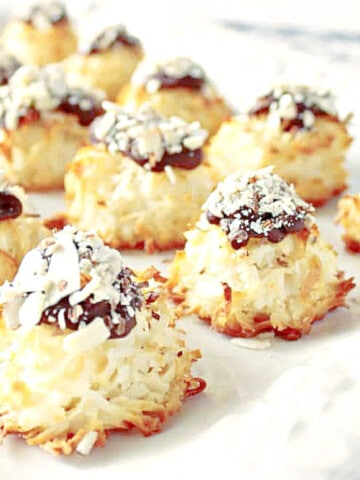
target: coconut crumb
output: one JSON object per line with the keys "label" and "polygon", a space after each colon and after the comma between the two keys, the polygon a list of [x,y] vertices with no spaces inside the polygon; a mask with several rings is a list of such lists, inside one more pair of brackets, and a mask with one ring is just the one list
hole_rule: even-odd
{"label": "coconut crumb", "polygon": [[238,347],[247,349],[256,350],[261,350],[271,348],[271,342],[269,337],[262,337],[260,333],[256,338],[243,338],[237,337],[230,340],[232,344],[233,344]]}
{"label": "coconut crumb", "polygon": [[176,176],[174,172],[174,170],[170,165],[166,165],[164,168],[164,170],[171,184],[176,184]]}

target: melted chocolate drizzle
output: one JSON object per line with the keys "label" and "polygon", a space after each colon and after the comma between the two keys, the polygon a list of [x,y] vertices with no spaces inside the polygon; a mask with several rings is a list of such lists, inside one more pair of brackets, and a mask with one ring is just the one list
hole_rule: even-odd
{"label": "melted chocolate drizzle", "polygon": [[201,90],[204,84],[204,78],[196,78],[190,75],[187,75],[183,77],[178,78],[169,76],[163,73],[157,73],[149,77],[147,81],[157,80],[161,83],[160,89],[168,89],[183,88],[195,91]]}
{"label": "melted chocolate drizzle", "polygon": [[[43,313],[40,322],[51,325],[55,322],[50,320],[52,316],[56,322],[60,315],[64,316],[66,327],[71,330],[78,330],[80,321],[88,324],[97,317],[101,317],[110,332],[110,338],[114,339],[124,337],[129,334],[136,324],[136,316],[135,312],[141,309],[144,301],[140,287],[132,281],[133,272],[128,268],[124,268],[120,273],[114,285],[118,287],[119,291],[130,298],[130,306],[134,314],[130,313],[128,308],[120,303],[113,309],[109,301],[104,300],[97,302],[93,302],[93,295],[78,304],[82,308],[82,312],[74,321],[74,310],[78,306],[72,307],[69,302],[69,296],[64,297],[55,305],[48,307]],[[120,316],[119,324],[115,321],[111,314],[112,310]]]}
{"label": "melted chocolate drizzle", "polygon": [[[98,100],[91,95],[81,91],[74,93],[70,93],[63,98],[58,108],[58,110],[68,114],[73,114],[77,116],[79,124],[82,126],[89,126],[95,118],[105,113],[101,106]],[[90,105],[90,108],[83,108],[81,104],[85,102]]]}
{"label": "melted chocolate drizzle", "polygon": [[[274,227],[274,218],[270,213],[260,214],[247,207],[221,218],[214,215],[209,211],[206,211],[206,217],[209,223],[220,226],[227,236],[233,249],[237,250],[247,245],[251,238],[265,238],[272,243],[279,243],[285,238],[287,234],[299,232],[305,228],[304,211],[300,208],[297,215],[291,215],[283,213],[275,217],[278,224],[280,223],[281,227]],[[261,234],[252,228],[253,223],[260,221],[264,228]],[[238,228],[234,232],[233,226],[235,221],[239,222]]]}
{"label": "melted chocolate drizzle", "polygon": [[[63,99],[57,109],[57,110],[68,114],[72,114],[76,116],[80,125],[83,126],[89,126],[95,118],[104,114],[104,112],[99,101],[89,94],[82,93],[81,95],[77,95],[69,94]],[[41,115],[40,111],[33,106],[29,107],[24,107],[18,112],[19,122],[19,127],[39,121]],[[81,100],[87,100],[91,104],[90,108],[85,109],[81,107]],[[0,126],[5,129],[5,117],[3,114],[0,118]]]}
{"label": "melted chocolate drizzle", "polygon": [[[295,130],[308,129],[304,122],[302,115],[305,111],[309,111],[318,117],[326,117],[335,121],[339,120],[334,116],[314,104],[308,105],[302,101],[298,101],[294,100],[294,105],[296,109],[296,116],[293,118],[281,118],[281,127],[284,132],[297,131]],[[251,116],[255,116],[266,115],[270,113],[270,108],[273,102],[277,102],[279,98],[275,96],[273,91],[258,99],[256,105],[250,109],[249,114]]]}
{"label": "melted chocolate drizzle", "polygon": [[14,195],[8,192],[0,192],[0,221],[18,218],[21,215],[23,210],[21,201]]}
{"label": "melted chocolate drizzle", "polygon": [[166,166],[185,169],[185,170],[189,170],[194,169],[200,165],[202,161],[202,149],[191,150],[184,148],[181,152],[172,154],[165,152],[161,160],[152,165],[149,161],[149,158],[140,158],[133,155],[128,151],[122,153],[125,154],[137,163],[142,166],[148,165],[150,167],[148,169],[153,172],[163,172]]}
{"label": "melted chocolate drizzle", "polygon": [[[165,151],[161,160],[153,164],[149,161],[149,157],[140,157],[131,153],[131,145],[130,148],[121,152],[141,166],[152,172],[163,172],[166,166],[169,166],[189,170],[197,168],[201,163],[203,159],[203,152],[201,148],[192,150],[183,147],[182,152],[171,154]],[[96,124],[97,120],[95,120],[90,127],[89,137],[91,142],[96,145],[99,141],[95,134]]]}
{"label": "melted chocolate drizzle", "polygon": [[[123,45],[130,48],[140,46],[140,43],[138,39],[127,34],[119,31],[119,32],[113,40],[107,47],[107,50],[112,48],[116,45]],[[102,47],[103,42],[106,37],[107,33],[108,32],[104,31],[95,38],[88,47],[81,52],[81,53],[89,55],[94,54],[100,53],[104,51]]]}

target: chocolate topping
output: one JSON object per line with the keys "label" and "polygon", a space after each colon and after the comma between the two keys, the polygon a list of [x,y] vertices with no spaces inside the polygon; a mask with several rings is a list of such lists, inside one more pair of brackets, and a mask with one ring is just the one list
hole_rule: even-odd
{"label": "chocolate topping", "polygon": [[13,74],[21,65],[17,59],[13,56],[5,51],[0,49],[0,86],[6,85]]}
{"label": "chocolate topping", "polygon": [[[27,124],[38,121],[40,118],[40,112],[36,109],[33,107],[23,107],[18,110],[17,115],[17,125],[20,127]],[[0,126],[5,129],[8,129],[7,120],[6,115],[2,115],[1,117],[0,115]]]}
{"label": "chocolate topping", "polygon": [[61,2],[52,1],[50,2],[46,2],[33,5],[20,17],[21,20],[29,24],[38,29],[46,29],[50,28],[55,25],[67,20],[67,15],[65,7]]}
{"label": "chocolate topping", "polygon": [[2,221],[10,219],[14,219],[18,217],[22,214],[23,209],[22,204],[18,197],[9,192],[1,191],[0,194],[0,221]]}
{"label": "chocolate topping", "polygon": [[166,89],[185,88],[190,90],[201,91],[207,82],[207,79],[204,70],[200,65],[185,57],[179,57],[172,60],[157,64],[149,64],[146,62],[139,66],[133,77],[132,83],[144,85],[148,93],[154,93],[162,89]]}
{"label": "chocolate topping", "polygon": [[42,112],[56,110],[76,115],[80,124],[87,127],[95,117],[103,113],[101,106],[102,95],[97,91],[90,91],[82,88],[69,86],[66,82],[62,69],[57,65],[49,65],[41,68],[29,66],[20,67],[11,78],[8,85],[0,88],[0,122],[7,131],[15,130],[23,124],[39,120]]}
{"label": "chocolate topping", "polygon": [[100,33],[86,45],[81,48],[81,53],[86,54],[93,54],[98,53],[109,50],[117,46],[136,47],[140,47],[140,41],[135,37],[131,36],[123,25],[115,25],[105,29]]}
{"label": "chocolate topping", "polygon": [[277,243],[283,240],[287,234],[295,233],[307,228],[313,221],[310,214],[314,209],[298,197],[293,188],[278,176],[272,173],[270,169],[264,169],[241,176],[237,174],[226,178],[210,196],[204,207],[206,220],[211,224],[219,225],[226,234],[232,246],[235,250],[245,246],[251,238],[265,238],[272,243]]}
{"label": "chocolate topping", "polygon": [[333,120],[338,121],[337,113],[333,105],[334,101],[332,95],[328,92],[315,92],[306,87],[300,86],[294,87],[280,87],[273,90],[265,96],[259,98],[256,104],[249,112],[250,116],[268,115],[268,123],[276,127],[280,127],[285,132],[295,132],[299,130],[310,130],[314,126],[316,117],[327,117]]}
{"label": "chocolate topping", "polygon": [[153,172],[160,172],[164,171],[166,166],[188,170],[194,169],[201,164],[203,155],[201,149],[191,150],[184,148],[181,152],[172,154],[165,152],[162,157],[161,160],[152,165],[148,168],[147,166],[149,163],[149,158],[140,158],[134,157],[128,152],[124,152],[126,154],[140,165]]}
{"label": "chocolate topping", "polygon": [[[27,253],[22,262],[17,274],[11,283],[7,282],[0,288],[0,303],[4,304],[3,313],[8,328],[17,328],[21,326],[32,328],[40,324],[47,324],[59,329],[80,330],[95,322],[99,325],[106,338],[118,339],[127,336],[135,326],[137,315],[150,304],[155,303],[158,297],[156,289],[151,292],[147,282],[136,282],[132,271],[124,266],[119,252],[104,245],[101,239],[94,234],[80,231],[71,226],[67,226],[62,230],[54,233],[52,237],[44,239],[37,248]],[[156,305],[151,305],[151,311],[156,310]]]}
{"label": "chocolate topping", "polygon": [[67,113],[76,115],[78,119],[79,124],[83,126],[89,126],[92,121],[97,117],[105,113],[98,98],[79,88],[72,88],[62,100],[58,108],[61,111]]}
{"label": "chocolate topping", "polygon": [[200,91],[202,88],[204,83],[204,79],[192,77],[191,75],[186,75],[183,77],[178,78],[172,77],[162,73],[158,73],[149,77],[147,83],[147,90],[153,92],[162,89],[170,89],[183,88],[196,91]]}
{"label": "chocolate topping", "polygon": [[176,117],[163,118],[147,107],[143,107],[136,111],[119,107],[108,102],[103,102],[106,114],[95,121],[92,128],[91,137],[94,142],[103,142],[111,153],[121,152],[148,170],[155,172],[163,172],[167,166],[185,169],[194,169],[202,162],[202,147],[207,136],[205,130],[201,129],[198,122],[188,123]]}
{"label": "chocolate topping", "polygon": [[110,333],[110,338],[119,338],[124,337],[129,334],[132,329],[136,324],[135,312],[141,309],[143,302],[143,297],[140,288],[133,282],[132,277],[133,273],[129,268],[124,268],[119,274],[113,285],[117,289],[130,299],[128,305],[124,306],[120,302],[113,308],[116,314],[115,318],[112,314],[113,307],[110,302],[105,300],[95,302],[93,296],[89,296],[88,298],[74,306],[70,304],[68,295],[57,303],[45,309],[40,319],[40,323],[52,324],[58,321],[59,317],[62,316],[65,323],[66,328],[73,330],[77,330],[80,323],[85,324],[89,323],[98,317],[102,318]]}

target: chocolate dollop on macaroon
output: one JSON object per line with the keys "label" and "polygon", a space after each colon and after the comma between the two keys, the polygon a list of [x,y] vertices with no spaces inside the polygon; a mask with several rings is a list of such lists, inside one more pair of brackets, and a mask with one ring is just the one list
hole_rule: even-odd
{"label": "chocolate dollop on macaroon", "polygon": [[202,90],[207,82],[207,78],[204,70],[200,65],[189,58],[185,57],[177,57],[170,60],[154,64],[148,67],[144,64],[145,69],[139,69],[138,73],[134,75],[134,82],[144,84],[145,88],[148,93],[153,93],[159,90],[164,89],[184,88],[198,91]]}
{"label": "chocolate dollop on macaroon", "polygon": [[29,24],[36,28],[41,30],[50,28],[55,25],[60,23],[68,21],[68,18],[65,6],[62,2],[54,1],[49,1],[47,2],[39,3],[32,5],[19,16],[20,20]]}
{"label": "chocolate dollop on macaroon", "polygon": [[198,122],[188,123],[177,117],[165,118],[146,106],[135,110],[128,108],[123,108],[109,102],[104,102],[105,115],[95,121],[92,128],[91,136],[94,143],[103,143],[111,153],[121,152],[149,171],[158,172],[164,171],[167,166],[190,170],[196,168],[202,161],[202,148],[208,133],[201,128]]}
{"label": "chocolate dollop on macaroon", "polygon": [[209,197],[204,207],[206,220],[212,224],[218,225],[226,234],[233,248],[238,249],[246,245],[251,238],[265,238],[274,244],[283,240],[287,234],[295,233],[309,227],[314,222],[311,213],[315,210],[297,195],[293,187],[280,177],[272,173],[271,167],[256,172],[252,172],[240,176],[236,174],[226,178]]}
{"label": "chocolate dollop on macaroon", "polygon": [[115,47],[127,46],[128,47],[140,47],[140,41],[135,37],[129,34],[125,26],[121,24],[109,26],[96,35],[88,41],[80,46],[80,52],[84,54],[89,55],[104,52],[109,50]]}
{"label": "chocolate dollop on macaroon", "polygon": [[272,90],[266,95],[259,98],[255,106],[251,108],[249,112],[250,116],[268,115],[268,124],[279,127],[286,132],[301,130],[311,130],[314,126],[316,117],[327,117],[337,122],[337,112],[335,108],[333,95],[328,91],[317,91],[305,86],[280,86]]}

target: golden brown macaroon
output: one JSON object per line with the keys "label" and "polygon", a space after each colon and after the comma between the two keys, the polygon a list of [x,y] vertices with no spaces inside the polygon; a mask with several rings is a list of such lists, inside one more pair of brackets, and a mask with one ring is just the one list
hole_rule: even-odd
{"label": "golden brown macaroon", "polygon": [[208,131],[210,136],[215,134],[222,122],[232,114],[231,110],[217,92],[200,65],[187,58],[179,57],[172,60],[157,64],[150,64],[146,61],[138,66],[130,82],[118,95],[117,102],[123,105],[132,103],[138,106],[144,103],[149,103],[154,110],[167,117],[175,115],[189,122],[199,121],[202,127]]}
{"label": "golden brown macaroon", "polygon": [[66,84],[61,68],[54,65],[39,68],[27,66],[20,67],[11,78],[7,86],[0,87],[0,167],[9,181],[19,184],[30,190],[48,190],[62,188],[66,164],[71,160],[78,148],[88,142],[88,126],[94,118],[102,113],[101,102],[102,97],[96,92],[70,87]]}
{"label": "golden brown macaroon", "polygon": [[109,100],[115,100],[117,94],[129,81],[133,72],[143,57],[143,50],[140,41],[128,33],[123,25],[115,25],[105,29],[94,38],[86,44],[82,45],[79,52],[72,54],[64,63],[64,67],[70,84],[86,86],[103,90]]}
{"label": "golden brown macaroon", "polygon": [[342,237],[345,243],[347,250],[354,253],[360,253],[360,194],[353,195],[347,195],[340,199],[338,203],[338,212],[336,222],[341,224],[345,231]]}
{"label": "golden brown macaroon", "polygon": [[322,238],[311,214],[314,209],[299,198],[291,186],[267,168],[253,173],[231,175],[221,182],[205,204],[201,218],[195,227],[186,234],[187,242],[183,251],[178,252],[170,269],[169,288],[176,299],[182,302],[182,311],[193,312],[211,324],[214,329],[232,336],[251,337],[265,331],[274,331],[276,335],[289,340],[294,340],[309,332],[313,322],[322,318],[329,311],[344,304],[346,294],[354,285],[337,268],[335,252]]}
{"label": "golden brown macaroon", "polygon": [[11,19],[5,27],[2,34],[2,42],[6,50],[13,54],[21,63],[40,66],[61,61],[76,50],[76,38],[68,19],[64,5],[60,2],[53,1],[33,5],[24,13],[18,18]]}
{"label": "golden brown macaroon", "polygon": [[29,204],[27,196],[21,187],[8,185],[3,179],[2,173],[0,171],[0,285],[6,280],[12,280],[15,275],[20,263],[27,252],[38,244],[40,240],[50,233],[48,229],[44,227],[39,215],[35,214]]}
{"label": "golden brown macaroon", "polygon": [[95,229],[105,242],[115,248],[144,249],[148,252],[181,247],[184,243],[184,233],[198,218],[201,206],[212,190],[213,184],[208,167],[202,163],[202,147],[207,135],[196,122],[189,124],[175,117],[165,119],[149,109],[134,110],[121,108],[108,102],[103,102],[107,113],[95,121],[92,128],[93,145],[81,149],[68,167],[65,179],[65,189],[67,205],[66,220],[82,229]]}
{"label": "golden brown macaroon", "polygon": [[27,254],[13,282],[4,284],[0,289],[0,302],[2,306],[0,314],[0,431],[2,435],[17,434],[24,438],[29,445],[37,445],[54,454],[68,455],[75,452],[85,455],[89,454],[93,446],[103,446],[108,434],[114,431],[124,432],[135,429],[147,436],[160,431],[169,416],[178,411],[187,397],[201,392],[205,386],[204,380],[194,377],[191,372],[192,364],[201,357],[199,350],[189,350],[186,346],[184,334],[175,327],[173,315],[160,282],[161,277],[154,268],[137,275],[124,266],[119,252],[104,246],[101,240],[93,234],[78,231],[73,227],[67,227],[43,241],[38,247]]}
{"label": "golden brown macaroon", "polygon": [[348,118],[341,121],[333,105],[333,98],[328,92],[319,93],[302,86],[289,87],[277,87],[267,95],[258,99],[257,104],[245,115],[241,115],[224,122],[216,136],[212,138],[207,153],[207,160],[211,165],[218,180],[232,173],[247,171],[273,165],[275,172],[294,185],[298,194],[307,201],[316,206],[321,206],[346,188],[347,173],[344,167],[345,155],[351,141],[347,128]]}

